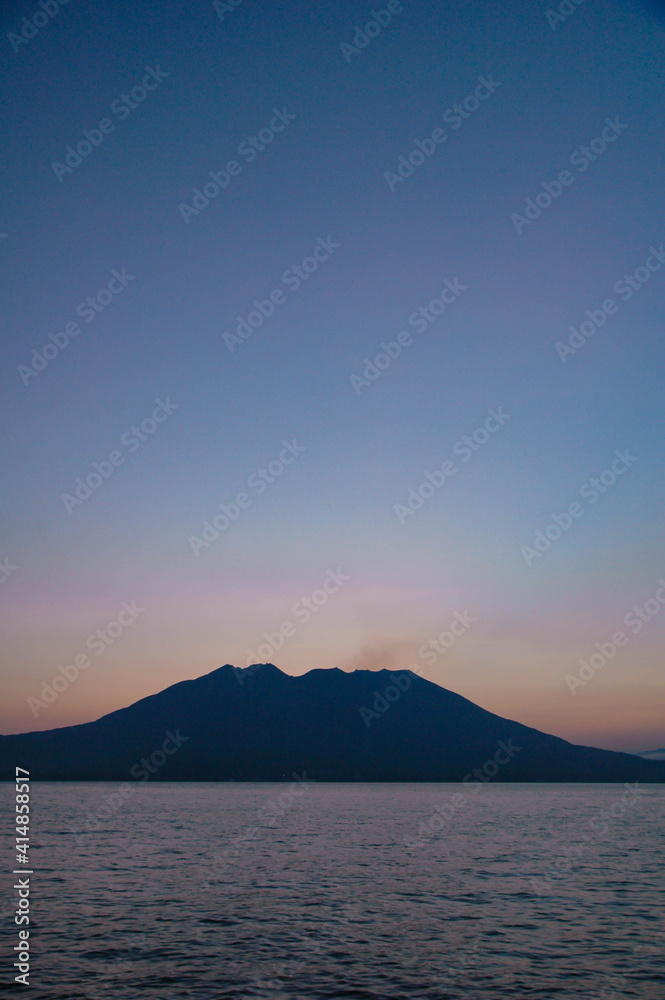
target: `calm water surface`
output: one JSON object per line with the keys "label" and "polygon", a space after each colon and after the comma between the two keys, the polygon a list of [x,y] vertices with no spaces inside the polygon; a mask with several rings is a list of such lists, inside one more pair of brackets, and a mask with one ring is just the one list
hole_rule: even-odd
{"label": "calm water surface", "polygon": [[[296,786],[268,784],[146,784],[119,807],[118,797],[107,810],[104,799],[119,788],[110,784],[34,784],[32,791],[32,986],[23,994],[46,1000],[151,998],[192,1000],[398,998],[488,1000],[558,998],[662,1000],[665,995],[665,937],[662,914],[665,856],[662,836],[665,788],[643,785],[644,795],[617,785],[487,785],[483,786],[370,784]],[[16,937],[6,893],[3,908],[3,981],[7,983],[8,955]],[[9,807],[13,786],[3,785],[4,802]],[[117,810],[100,821],[85,815]],[[13,867],[10,841],[2,846]]]}

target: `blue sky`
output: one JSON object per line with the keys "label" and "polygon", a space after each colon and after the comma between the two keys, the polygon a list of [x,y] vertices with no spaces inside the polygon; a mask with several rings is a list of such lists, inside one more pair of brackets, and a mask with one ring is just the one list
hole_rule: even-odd
{"label": "blue sky", "polygon": [[[458,610],[477,615],[479,622],[424,674],[492,710],[580,742],[638,750],[663,743],[655,708],[665,630],[658,616],[574,696],[564,678],[654,592],[665,569],[662,539],[662,267],[625,303],[613,288],[665,241],[658,219],[663,144],[662,65],[665,20],[656,4],[584,3],[553,30],[544,3],[502,10],[488,3],[408,3],[347,63],[342,49],[371,18],[371,7],[345,1],[327,9],[245,1],[220,18],[212,3],[167,10],[161,5],[65,6],[15,53],[7,37],[34,8],[13,4],[2,14],[4,91],[8,96],[0,250],[5,260],[2,384],[7,416],[2,553],[16,568],[1,586],[8,700],[0,725],[4,733],[85,721],[181,679],[237,663],[337,566],[351,578],[272,658],[283,670],[297,674],[316,666],[407,666]],[[27,703],[122,605],[136,598],[147,610],[92,669],[35,718]],[[615,450],[631,449],[639,460],[539,558],[528,565],[521,551],[614,460]],[[511,418],[403,525],[396,506],[499,406]],[[285,439],[306,449],[197,557],[188,540],[282,450]],[[610,297],[619,310],[564,364],[554,345]],[[279,287],[287,299],[231,353],[223,335]],[[179,207],[234,158],[241,170],[198,215],[185,220]],[[510,218],[567,168],[574,180],[519,234]],[[126,460],[70,514],[62,498],[117,449]],[[359,394],[350,380],[403,330],[413,341]],[[439,127],[448,137],[392,191],[385,175]],[[66,324],[78,320],[81,332],[26,384],[20,372]],[[441,292],[446,279],[467,287],[421,334],[407,321]],[[52,167],[105,119],[116,126],[67,174]],[[178,407],[131,451],[121,438],[167,397]],[[601,134],[608,118],[622,123],[622,133],[582,171],[569,158]],[[480,76],[497,82],[494,92],[455,129],[445,111],[474,93]],[[319,240],[340,244],[295,291],[282,276],[310,256]],[[113,270],[133,277],[88,324],[76,309],[110,285]],[[275,120],[275,110],[293,117],[251,161],[237,147]],[[149,67],[160,82],[126,114],[113,104],[141,84]]]}

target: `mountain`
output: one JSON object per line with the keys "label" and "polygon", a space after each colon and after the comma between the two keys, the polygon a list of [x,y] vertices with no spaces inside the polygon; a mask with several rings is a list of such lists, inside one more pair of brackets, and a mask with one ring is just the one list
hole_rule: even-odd
{"label": "mountain", "polygon": [[16,766],[28,769],[33,780],[153,780],[158,781],[291,780],[294,772],[321,781],[460,781],[477,769],[476,779],[519,782],[665,782],[665,761],[649,761],[638,756],[575,745],[483,710],[468,700],[410,672],[313,670],[299,677],[288,676],[270,663],[239,670],[228,664],[198,679],[181,682],[91,723],[47,731],[0,737],[0,778],[13,780]]}
{"label": "mountain", "polygon": [[644,759],[651,760],[665,760],[665,748],[661,748],[655,750],[643,752],[638,755]]}

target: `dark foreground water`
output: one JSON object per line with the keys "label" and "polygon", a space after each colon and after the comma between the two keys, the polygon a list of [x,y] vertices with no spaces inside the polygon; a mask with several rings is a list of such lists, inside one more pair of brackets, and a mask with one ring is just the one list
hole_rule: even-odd
{"label": "dark foreground water", "polygon": [[[665,994],[665,936],[662,913],[665,855],[662,837],[665,795],[663,786],[571,785],[390,785],[160,784],[147,782],[126,801],[108,784],[34,784],[32,791],[32,985],[7,988],[43,1000],[152,998],[193,1000],[393,998],[499,1000],[507,998],[662,999]],[[3,895],[2,981],[12,981],[13,895]],[[12,845],[5,840],[3,870],[14,868]],[[3,785],[2,797],[8,807],[14,786]]]}

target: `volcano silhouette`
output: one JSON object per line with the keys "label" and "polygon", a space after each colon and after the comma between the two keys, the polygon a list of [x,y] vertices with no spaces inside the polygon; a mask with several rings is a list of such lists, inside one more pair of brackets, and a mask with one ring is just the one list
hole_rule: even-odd
{"label": "volcano silhouette", "polygon": [[498,782],[665,782],[665,761],[647,760],[635,755],[579,746],[493,714],[464,698],[410,672],[316,669],[294,678],[270,663],[239,670],[228,664],[198,679],[184,681],[90,723],[52,730],[0,737],[0,777],[13,781],[16,765],[28,769],[32,780],[103,780],[128,781],[137,777],[142,759],[153,759],[151,781],[290,781],[293,773],[306,771],[308,778],[320,781],[456,782],[494,758],[502,763],[491,779]]}

